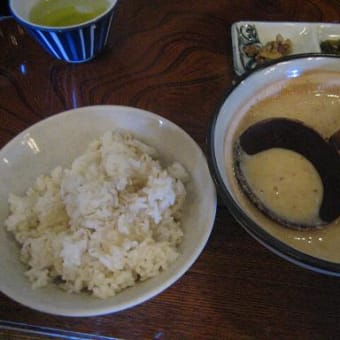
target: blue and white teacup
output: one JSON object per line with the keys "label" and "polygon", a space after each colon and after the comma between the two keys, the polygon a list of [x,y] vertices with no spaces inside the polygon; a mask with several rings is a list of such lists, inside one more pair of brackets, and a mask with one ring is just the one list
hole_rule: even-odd
{"label": "blue and white teacup", "polygon": [[58,59],[73,63],[79,63],[89,61],[102,51],[106,44],[110,30],[114,10],[118,0],[107,0],[108,5],[106,10],[96,17],[88,21],[79,24],[68,26],[60,26],[56,27],[39,25],[31,22],[29,16],[32,8],[40,0],[10,0],[9,3],[10,10],[15,19],[40,43],[45,50]]}

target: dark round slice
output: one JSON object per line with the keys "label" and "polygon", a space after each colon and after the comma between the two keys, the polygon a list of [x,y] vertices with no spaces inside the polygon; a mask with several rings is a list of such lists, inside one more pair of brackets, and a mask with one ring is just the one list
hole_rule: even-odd
{"label": "dark round slice", "polygon": [[[251,201],[266,215],[272,219],[287,227],[297,229],[308,229],[317,228],[333,221],[340,216],[340,159],[334,139],[331,138],[332,143],[328,143],[318,132],[299,121],[282,118],[274,118],[261,121],[251,126],[245,131],[241,135],[234,145],[234,157],[235,173],[241,188]],[[319,212],[319,220],[305,225],[284,219],[280,216],[269,209],[252,191],[245,175],[242,170],[240,156],[243,152],[249,155],[253,155],[272,148],[282,148],[297,152],[311,162],[319,174],[323,185],[323,197]]]}

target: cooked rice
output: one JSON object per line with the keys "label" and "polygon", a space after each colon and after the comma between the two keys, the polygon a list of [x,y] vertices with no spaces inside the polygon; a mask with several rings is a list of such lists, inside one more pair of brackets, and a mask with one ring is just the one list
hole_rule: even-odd
{"label": "cooked rice", "polygon": [[13,194],[9,195],[10,214],[5,223],[8,230],[12,232],[21,246],[21,259],[29,268],[26,273],[34,288],[46,286],[50,282],[56,283],[68,292],[75,293],[86,291],[100,298],[112,296],[138,282],[156,276],[174,262],[179,255],[178,247],[184,237],[180,222],[183,204],[186,196],[186,191],[183,183],[188,180],[188,174],[181,164],[176,162],[167,169],[163,169],[156,158],[157,154],[153,148],[125,133],[117,133],[107,132],[99,139],[91,143],[84,154],[75,159],[70,169],[55,168],[50,174],[38,177],[32,187],[21,197]]}

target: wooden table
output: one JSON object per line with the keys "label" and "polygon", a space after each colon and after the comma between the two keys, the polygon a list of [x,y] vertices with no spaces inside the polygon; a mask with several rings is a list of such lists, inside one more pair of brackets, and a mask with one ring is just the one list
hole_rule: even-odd
{"label": "wooden table", "polygon": [[[115,104],[139,107],[166,117],[183,128],[206,150],[205,141],[209,120],[236,76],[233,69],[230,27],[233,22],[243,20],[339,22],[340,4],[335,0],[230,1],[224,0],[121,0],[118,4],[107,48],[104,53],[92,62],[74,65],[55,60],[44,52],[20,26],[11,19],[0,20],[0,147],[25,128],[47,117],[68,109],[93,104]],[[89,333],[92,340],[98,335],[128,339],[340,339],[340,278],[323,276],[300,268],[276,256],[255,241],[235,221],[224,206],[219,204],[214,228],[207,246],[192,268],[176,283],[157,297],[134,308],[115,314],[89,318],[74,318],[49,315],[28,309],[0,294],[0,319],[4,321],[69,331]],[[34,339],[48,338],[1,329],[0,339]]]}

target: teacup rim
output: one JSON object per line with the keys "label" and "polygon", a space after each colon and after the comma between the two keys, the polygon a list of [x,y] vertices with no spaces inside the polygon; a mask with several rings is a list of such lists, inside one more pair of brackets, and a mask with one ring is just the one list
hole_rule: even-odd
{"label": "teacup rim", "polygon": [[83,28],[83,27],[88,26],[94,24],[99,21],[104,17],[111,13],[114,9],[118,2],[118,0],[113,0],[112,2],[106,10],[97,16],[87,21],[85,21],[79,24],[63,26],[49,26],[36,24],[24,18],[20,15],[13,9],[12,4],[14,0],[9,0],[9,9],[12,16],[20,23],[27,27],[37,29],[43,31],[66,31]]}

